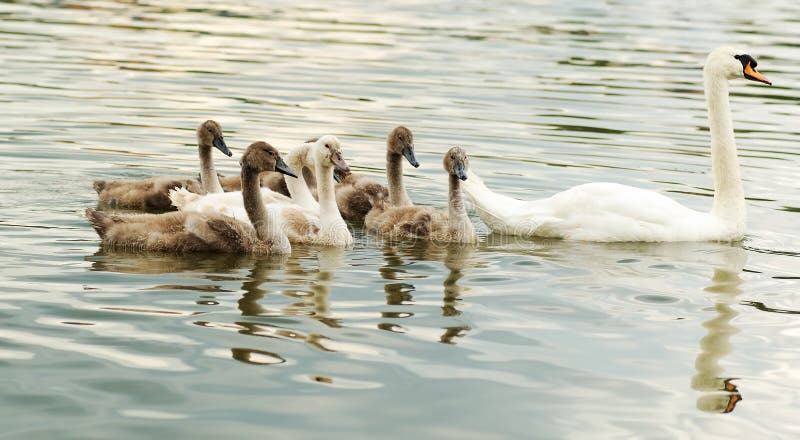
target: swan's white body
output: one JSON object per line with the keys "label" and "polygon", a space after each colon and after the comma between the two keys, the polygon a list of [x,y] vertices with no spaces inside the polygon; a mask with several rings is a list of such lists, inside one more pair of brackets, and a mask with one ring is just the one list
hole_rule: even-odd
{"label": "swan's white body", "polygon": [[[307,208],[299,204],[293,199],[265,188],[261,188],[262,199],[269,215],[275,218],[275,224],[289,235],[290,241],[296,243],[337,246],[351,246],[353,240],[347,225],[340,215],[335,198],[333,174],[333,165],[330,160],[331,151],[326,148],[326,144],[339,148],[338,140],[333,136],[323,136],[315,143],[305,144],[291,153],[287,159],[291,166],[296,166],[298,162],[313,164],[320,199],[319,203],[315,202],[303,178],[289,178],[302,183],[316,207]],[[209,214],[222,214],[249,223],[242,196],[240,191],[215,194],[198,195],[181,188],[169,192],[173,205],[181,210]],[[303,159],[295,158],[301,151]]]}
{"label": "swan's white body", "polygon": [[[170,189],[169,196],[172,202],[180,211],[195,212],[206,215],[219,214],[234,218],[243,222],[251,224],[242,200],[241,191],[236,191],[224,193],[215,193],[203,195],[193,193],[184,188]],[[287,197],[263,187],[260,190],[262,199],[273,224],[280,224],[282,218],[298,214],[303,216],[306,221],[318,227],[320,222],[318,214],[296,205]],[[238,195],[240,203],[230,203],[230,195]]]}
{"label": "swan's white body", "polygon": [[637,241],[662,242],[693,241],[739,241],[745,236],[746,212],[728,98],[728,80],[742,76],[742,65],[734,55],[742,53],[726,48],[720,48],[710,53],[704,68],[704,85],[708,108],[711,139],[712,170],[715,190],[713,207],[710,212],[701,212],[690,209],[659,193],[634,187],[611,183],[592,183],[577,186],[544,199],[533,201],[521,201],[494,192],[487,188],[480,178],[472,173],[463,184],[464,191],[472,201],[479,216],[494,231],[508,234],[606,242]]}
{"label": "swan's white body", "polygon": [[[237,191],[213,193],[203,195],[190,192],[184,188],[182,188],[171,191],[169,196],[173,206],[183,211],[203,213],[217,213],[235,217],[234,213],[238,213],[243,215],[242,220],[247,222],[245,213],[243,200],[241,191]],[[260,192],[264,205],[289,205],[294,206],[295,204],[290,198],[267,188],[261,187]]]}
{"label": "swan's white body", "polygon": [[462,184],[465,191],[473,201],[477,214],[493,231],[505,234],[606,242],[627,241],[724,241],[740,239],[742,232],[733,226],[729,226],[712,214],[692,210],[661,194],[639,188],[612,183],[591,183],[577,186],[544,199],[532,201],[522,201],[490,191],[476,175],[470,173],[468,179]]}

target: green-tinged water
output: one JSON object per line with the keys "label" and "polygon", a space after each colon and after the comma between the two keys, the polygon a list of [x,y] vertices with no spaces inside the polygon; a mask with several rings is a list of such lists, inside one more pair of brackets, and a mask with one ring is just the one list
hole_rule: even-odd
{"label": "green-tinged water", "polygon": [[[698,6],[683,2],[339,2],[296,3],[281,0],[224,2],[0,2],[0,434],[13,438],[189,438],[262,436],[276,438],[797,438],[800,397],[800,203],[799,153],[800,7],[796,2],[714,2]],[[452,144],[462,145],[471,156],[471,168],[498,192],[530,200],[585,182],[612,181],[660,191],[697,210],[710,208],[712,190],[706,113],[700,69],[708,51],[723,44],[746,48],[775,86],[733,81],[731,100],[749,212],[748,236],[742,244],[601,244],[516,239],[492,234],[472,215],[483,239],[477,246],[384,243],[357,227],[352,251],[296,246],[289,257],[176,256],[103,251],[82,212],[97,205],[92,180],[198,174],[194,130],[205,118],[220,121],[236,158],[251,141],[266,140],[285,152],[305,138],[332,133],[341,139],[348,162],[357,171],[383,179],[386,134],[398,123],[413,128],[420,169],[407,168],[406,185],[416,203],[444,207],[447,184],[440,157]],[[235,175],[238,161],[216,154],[218,170]]]}

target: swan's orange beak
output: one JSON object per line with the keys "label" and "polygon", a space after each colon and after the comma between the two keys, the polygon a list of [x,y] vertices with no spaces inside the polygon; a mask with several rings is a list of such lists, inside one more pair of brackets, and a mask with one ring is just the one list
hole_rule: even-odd
{"label": "swan's orange beak", "polygon": [[746,79],[760,82],[765,83],[769,85],[773,85],[767,78],[752,67],[749,61],[744,68],[744,76]]}

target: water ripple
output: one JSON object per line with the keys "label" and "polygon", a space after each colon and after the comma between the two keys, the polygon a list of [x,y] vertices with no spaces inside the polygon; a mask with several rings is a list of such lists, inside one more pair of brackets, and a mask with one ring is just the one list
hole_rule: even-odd
{"label": "water ripple", "polygon": [[[0,2],[3,124],[0,128],[0,363],[13,381],[0,382],[0,417],[9,436],[48,437],[63,435],[63,426],[78,426],[86,437],[128,436],[144,428],[175,437],[249,434],[262,427],[285,437],[348,434],[411,436],[423,432],[439,438],[579,437],[590,431],[601,437],[675,436],[797,436],[791,398],[800,389],[797,365],[798,207],[797,90],[800,50],[796,2],[691,5],[684,2],[428,2],[397,0],[388,3],[259,1],[211,2],[22,1]],[[253,140],[266,139],[285,153],[300,140],[326,133],[339,135],[352,168],[383,181],[386,132],[399,123],[413,128],[421,168],[407,171],[406,186],[417,204],[444,206],[447,192],[440,165],[442,152],[456,143],[469,151],[473,169],[498,191],[527,200],[591,181],[614,181],[660,191],[695,209],[710,210],[712,186],[708,125],[700,69],[709,49],[723,44],[740,46],[755,56],[774,87],[732,81],[731,99],[749,214],[748,235],[742,247],[706,243],[610,245],[515,239],[490,234],[476,217],[484,242],[472,247],[382,242],[356,228],[356,249],[338,253],[299,247],[283,258],[160,255],[103,251],[81,213],[96,204],[92,179],[144,178],[160,173],[198,175],[194,129],[203,118],[219,119],[235,155]],[[224,174],[238,174],[237,160],[221,158],[217,168]]]}

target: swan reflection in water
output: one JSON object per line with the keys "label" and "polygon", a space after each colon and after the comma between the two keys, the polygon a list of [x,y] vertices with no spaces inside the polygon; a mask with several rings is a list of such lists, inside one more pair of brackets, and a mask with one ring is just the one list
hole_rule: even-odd
{"label": "swan reflection in water", "polygon": [[695,363],[697,373],[692,379],[691,384],[692,388],[702,393],[697,400],[697,409],[708,412],[731,413],[742,398],[733,377],[725,377],[719,361],[731,351],[730,337],[740,331],[730,323],[739,314],[732,306],[737,303],[737,297],[743,292],[739,287],[742,282],[739,276],[746,262],[747,253],[738,247],[726,250],[726,265],[719,267],[715,267],[711,283],[704,291],[711,293],[716,315],[703,323],[708,334],[700,340],[700,350]]}
{"label": "swan reflection in water", "polygon": [[[131,274],[153,274],[182,273],[191,272],[201,274],[208,274],[233,273],[242,268],[251,265],[255,259],[252,255],[243,255],[203,253],[186,255],[138,251],[127,251],[101,248],[96,254],[84,257],[85,260],[91,262],[90,271],[96,271],[115,272]],[[277,262],[285,261],[287,257],[275,255],[268,258]]]}
{"label": "swan reflection in water", "polygon": [[[443,280],[442,317],[456,317],[462,314],[457,307],[462,298],[471,288],[460,284],[459,280],[464,276],[463,270],[468,268],[486,266],[477,259],[478,248],[475,244],[449,243],[438,243],[425,240],[418,240],[414,242],[405,242],[399,243],[385,242],[382,249],[385,262],[379,271],[384,279],[394,281],[384,284],[387,305],[391,306],[410,305],[414,303],[413,294],[415,287],[412,280],[430,278],[430,271],[419,271],[424,274],[416,275],[405,269],[409,261],[422,262],[426,261],[437,262],[441,261],[448,270],[447,277]],[[471,329],[469,325],[461,324],[441,328],[445,331],[439,338],[439,342],[450,344],[455,343],[457,338],[461,338]],[[382,318],[411,318],[415,313],[408,311],[383,311]],[[392,322],[382,322],[377,325],[379,329],[402,333],[407,331],[404,327]]]}
{"label": "swan reflection in water", "polygon": [[[714,316],[702,323],[707,332],[700,342],[700,350],[695,362],[696,373],[691,380],[691,388],[700,392],[696,405],[699,410],[709,412],[730,413],[742,398],[734,377],[725,376],[720,361],[731,352],[730,337],[740,331],[730,323],[738,315],[733,306],[738,303],[738,296],[743,292],[739,288],[742,282],[739,276],[746,264],[747,253],[739,244],[698,243],[580,243],[565,241],[540,239],[510,243],[502,237],[490,235],[487,244],[506,251],[534,255],[566,266],[588,270],[588,275],[577,277],[581,283],[621,287],[633,291],[641,290],[642,283],[661,281],[642,279],[645,274],[639,271],[631,272],[629,265],[617,263],[639,260],[646,261],[648,267],[654,264],[699,264],[713,270],[710,284],[704,290],[712,295]],[[658,290],[665,291],[660,285]]]}
{"label": "swan reflection in water", "polygon": [[[247,279],[242,285],[244,293],[238,302],[239,309],[243,317],[264,316],[307,316],[331,328],[341,328],[341,322],[330,315],[330,291],[336,269],[346,265],[344,259],[345,249],[331,247],[319,248],[306,248],[293,253],[285,262],[277,263],[273,260],[257,260]],[[324,335],[314,332],[305,333],[294,329],[257,322],[242,321],[235,324],[241,327],[240,333],[249,335],[273,337],[302,341],[323,351],[332,352],[337,350],[325,345],[325,341],[331,339]],[[279,309],[267,309],[260,302],[266,294],[275,289],[265,290],[261,286],[277,279],[271,275],[276,271],[285,271],[280,276],[283,282],[299,286],[298,288],[282,289],[281,293],[299,300]],[[318,263],[317,267],[303,268],[302,261],[316,255]],[[303,290],[307,285],[310,292]]]}
{"label": "swan reflection in water", "polygon": [[[379,269],[380,276],[387,281],[384,286],[386,304],[390,309],[381,311],[382,322],[376,324],[379,329],[402,333],[407,331],[397,320],[413,318],[415,280],[429,280],[435,270],[410,268],[410,263],[442,262],[447,271],[442,284],[441,316],[455,320],[461,315],[460,302],[475,286],[464,286],[465,269],[487,267],[488,263],[478,258],[482,253],[495,252],[525,255],[555,262],[561,266],[585,269],[574,281],[638,290],[648,274],[621,262],[639,259],[649,266],[655,263],[697,264],[714,269],[711,283],[704,290],[710,294],[715,315],[702,324],[708,333],[700,340],[691,387],[701,393],[697,400],[697,409],[712,412],[732,412],[742,397],[732,377],[726,376],[718,363],[731,352],[730,337],[739,331],[730,323],[738,314],[733,307],[738,301],[741,272],[747,257],[746,251],[738,246],[708,243],[670,243],[666,244],[624,243],[613,244],[581,243],[556,240],[516,240],[510,244],[506,238],[490,235],[481,246],[422,242],[384,243],[382,249],[384,263]],[[151,254],[99,253],[86,258],[92,262],[91,270],[148,274],[189,272],[211,281],[243,280],[238,306],[242,319],[235,322],[194,321],[199,326],[233,331],[247,335],[297,341],[327,352],[336,351],[337,343],[319,332],[306,332],[289,327],[293,322],[284,318],[279,324],[251,318],[305,316],[333,329],[345,327],[345,323],[331,315],[330,294],[336,270],[345,265],[345,250],[334,248],[299,248],[290,256],[280,257],[222,256],[210,255],[189,257]],[[253,348],[236,347],[230,349],[232,358],[242,362],[264,365],[286,362],[279,354]],[[460,322],[443,328],[437,337],[439,342],[451,344],[466,336],[472,327],[467,323]],[[298,300],[280,308],[266,308],[261,302],[268,293],[278,293]],[[200,291],[210,294],[232,292],[217,285],[194,283],[200,286],[155,286],[161,289],[169,288]],[[315,256],[319,264],[311,264]]]}
{"label": "swan reflection in water", "polygon": [[[243,316],[283,316],[300,315],[309,316],[331,328],[341,328],[340,320],[330,317],[330,291],[336,269],[346,265],[344,258],[344,249],[332,247],[303,249],[303,256],[294,251],[292,256],[282,263],[269,259],[260,259],[256,261],[246,281],[242,283],[243,296],[239,301],[239,308]],[[271,281],[280,281],[297,286],[297,288],[283,289],[281,293],[299,300],[280,309],[267,309],[259,302],[266,294],[275,289],[263,290],[262,285]],[[302,265],[303,260],[312,256],[317,256],[318,266],[307,268]],[[273,272],[283,270],[279,277],[270,276]],[[308,286],[309,292],[303,290]]]}
{"label": "swan reflection in water", "polygon": [[[243,319],[236,322],[216,322],[198,320],[193,323],[201,327],[234,331],[246,335],[302,341],[324,351],[335,351],[323,343],[330,338],[318,333],[307,333],[280,325],[246,319],[252,317],[272,317],[307,316],[332,328],[341,327],[339,321],[330,316],[330,290],[335,270],[344,265],[344,249],[329,247],[318,248],[308,247],[299,247],[290,255],[248,256],[204,254],[181,255],[103,250],[84,259],[92,262],[90,270],[140,274],[193,273],[206,280],[221,282],[242,280],[241,288],[243,292],[237,303]],[[198,291],[206,294],[196,304],[207,305],[217,305],[216,294],[236,292],[219,284],[188,282],[184,284],[156,285],[146,290],[175,290]],[[244,347],[231,348],[231,357],[242,362],[261,365],[282,363],[286,360],[276,353]],[[299,300],[280,308],[270,309],[260,303],[267,294],[276,292]],[[116,307],[117,310],[146,313],[157,313],[160,311],[130,307]],[[267,286],[273,282],[288,284],[290,288],[278,289]],[[181,315],[201,315],[202,312],[188,312]],[[310,261],[317,261],[316,265],[302,265]],[[248,269],[247,274],[243,276],[242,269]]]}

